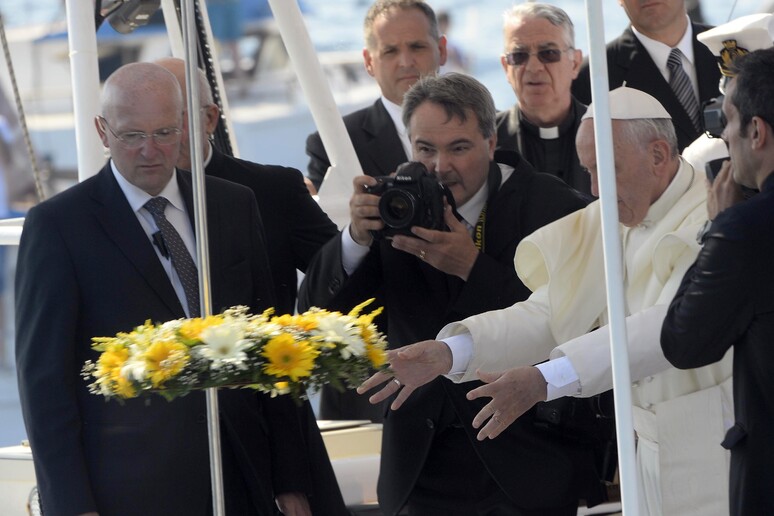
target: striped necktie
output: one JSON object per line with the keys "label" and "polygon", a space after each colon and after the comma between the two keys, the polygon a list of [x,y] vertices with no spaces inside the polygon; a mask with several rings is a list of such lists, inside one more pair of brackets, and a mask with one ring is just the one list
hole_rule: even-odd
{"label": "striped necktie", "polygon": [[670,72],[670,77],[669,84],[681,104],[689,116],[696,130],[701,131],[701,125],[699,115],[699,105],[690,80],[688,76],[683,68],[681,59],[682,53],[677,47],[671,50],[667,63],[667,66]]}
{"label": "striped necktie", "polygon": [[165,216],[164,212],[169,201],[163,197],[153,197],[144,206],[151,214],[162,235],[164,242],[172,260],[172,264],[177,273],[183,287],[188,307],[189,317],[198,317],[200,313],[200,304],[197,268],[180,235],[174,227]]}

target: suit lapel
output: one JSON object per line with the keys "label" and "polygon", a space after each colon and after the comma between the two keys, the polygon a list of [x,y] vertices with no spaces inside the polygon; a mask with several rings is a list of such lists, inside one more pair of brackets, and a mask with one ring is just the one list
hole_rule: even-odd
{"label": "suit lapel", "polygon": [[363,131],[369,136],[369,140],[364,146],[363,153],[368,159],[368,167],[374,167],[370,170],[363,170],[368,175],[388,175],[395,171],[398,165],[409,161],[392,120],[380,98],[367,112],[362,124]]}
{"label": "suit lapel", "polygon": [[183,317],[184,311],[150,241],[141,226],[114,177],[109,164],[99,172],[95,186],[93,197],[95,201],[95,216],[104,229],[107,235],[134,266],[141,277],[176,316]]}

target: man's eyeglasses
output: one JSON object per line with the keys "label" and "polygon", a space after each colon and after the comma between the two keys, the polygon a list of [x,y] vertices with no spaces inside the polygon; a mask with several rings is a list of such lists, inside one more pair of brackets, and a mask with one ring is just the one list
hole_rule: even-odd
{"label": "man's eyeglasses", "polygon": [[118,134],[110,127],[105,119],[101,115],[98,119],[100,123],[105,128],[118,140],[127,148],[132,149],[141,147],[149,137],[158,145],[170,145],[178,143],[181,138],[182,130],[178,128],[163,128],[149,134],[144,132],[136,131],[125,132]]}
{"label": "man's eyeglasses", "polygon": [[560,61],[563,53],[573,49],[571,46],[566,49],[562,50],[555,48],[548,48],[539,50],[536,52],[530,52],[519,50],[505,54],[506,61],[509,65],[518,66],[525,64],[528,60],[530,56],[534,56],[536,55],[540,62],[544,64],[556,63]]}

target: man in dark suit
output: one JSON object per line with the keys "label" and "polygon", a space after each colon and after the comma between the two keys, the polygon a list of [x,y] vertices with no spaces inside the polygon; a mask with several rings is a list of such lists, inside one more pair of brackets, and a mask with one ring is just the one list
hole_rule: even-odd
{"label": "man in dark suit", "polygon": [[[294,313],[297,290],[297,270],[305,271],[312,258],[319,248],[338,233],[338,229],[309,194],[300,171],[290,168],[258,164],[228,156],[215,148],[209,140],[219,121],[220,111],[213,101],[212,92],[204,72],[198,68],[200,118],[205,174],[224,179],[246,186],[252,190],[258,202],[271,270],[278,301],[275,305],[277,313]],[[298,407],[298,416],[304,430],[312,477],[312,490],[309,500],[313,514],[347,514],[346,509],[309,401]],[[174,75],[181,87],[184,101],[187,97],[185,77],[185,62],[178,58],[163,58],[155,62]],[[184,116],[183,140],[177,166],[188,171],[191,167],[190,146],[188,139],[187,121]]]}
{"label": "man in dark suit", "polygon": [[[735,424],[728,431],[722,445],[731,451],[730,488],[730,513],[734,516],[774,513],[774,500],[771,496],[774,423],[774,384],[771,373],[774,356],[771,344],[774,333],[774,298],[771,294],[774,283],[774,146],[774,85],[771,80],[774,75],[774,49],[768,48],[738,58],[730,64],[737,76],[727,85],[723,108],[727,123],[722,135],[729,148],[731,166],[724,168],[715,180],[715,184],[734,183],[760,190],[759,194],[746,201],[731,205],[714,218],[695,263],[686,273],[664,321],[661,336],[661,345],[667,359],[678,368],[694,368],[717,362],[733,347],[733,380]],[[710,197],[718,198],[718,186],[713,186]],[[731,203],[719,202],[719,208]]]}
{"label": "man in dark suit", "polygon": [[517,101],[511,109],[497,114],[497,132],[498,150],[516,150],[538,170],[555,175],[577,190],[592,197],[589,174],[581,167],[575,147],[575,137],[586,107],[572,96],[570,88],[579,71],[583,53],[574,47],[574,29],[572,21],[562,9],[553,5],[530,2],[513,6],[505,15],[504,29],[505,51],[500,60],[507,79],[514,91]]}
{"label": "man in dark suit", "polygon": [[[400,118],[400,109],[404,93],[422,76],[436,73],[446,60],[446,38],[439,33],[436,17],[431,7],[422,0],[377,0],[370,8],[365,18],[364,29],[365,45],[363,55],[366,69],[379,85],[382,95],[372,106],[359,110],[344,117],[344,122],[364,173],[373,176],[393,174],[398,165],[407,161],[410,149],[405,127]],[[307,137],[306,152],[309,156],[308,175],[315,188],[319,188],[328,169],[331,165],[318,132]]]}
{"label": "man in dark suit", "polygon": [[[619,0],[632,23],[621,36],[607,44],[607,58],[609,86],[611,90],[623,85],[641,90],[655,97],[671,115],[676,130],[680,152],[702,133],[701,123],[695,123],[670,86],[670,72],[668,68],[668,59],[672,49],[677,48],[681,51],[683,68],[688,76],[698,106],[719,95],[718,86],[720,75],[716,60],[708,48],[696,40],[696,35],[711,27],[690,22],[686,13],[684,0],[670,0],[642,5],[639,0]],[[572,88],[573,95],[581,102],[588,104],[592,101],[588,61],[586,59]]]}
{"label": "man in dark suit", "polygon": [[[97,353],[91,350],[91,338],[129,330],[147,320],[163,321],[196,315],[200,308],[177,260],[186,256],[195,263],[191,174],[174,168],[179,155],[183,108],[181,93],[174,76],[157,65],[142,63],[121,67],[104,83],[102,114],[94,121],[104,145],[111,150],[111,160],[97,175],[29,210],[20,247],[16,283],[17,345],[16,353],[21,404],[32,449],[43,510],[48,515],[211,514],[210,474],[205,401],[201,391],[168,403],[159,397],[108,402],[91,393],[80,373],[85,360],[95,360]],[[291,399],[263,397],[259,405],[248,391],[221,391],[223,474],[227,510],[232,514],[263,515],[276,513],[275,500],[296,515],[311,515],[305,494],[310,491],[310,472],[302,448]],[[273,305],[275,301],[259,213],[252,193],[244,187],[210,177],[206,182],[212,306],[216,312],[233,305],[246,305],[257,311]],[[152,244],[163,215],[180,245],[174,254]],[[162,215],[152,215],[146,201],[163,197]],[[243,458],[247,450],[263,459],[248,464]]]}
{"label": "man in dark suit", "polygon": [[[459,210],[447,206],[443,217],[449,231],[437,231],[414,226],[410,235],[396,235],[390,240],[373,238],[371,232],[384,229],[377,196],[363,191],[377,182],[370,176],[357,177],[351,203],[351,223],[337,238],[327,243],[309,268],[299,294],[299,305],[345,306],[383,290],[391,348],[433,336],[445,324],[459,317],[505,307],[527,297],[528,291],[515,274],[512,259],[519,240],[537,228],[586,205],[579,194],[553,176],[538,173],[514,151],[496,154],[495,111],[490,93],[475,79],[459,74],[423,77],[405,96],[402,114],[413,145],[413,156],[448,187]],[[445,379],[437,379],[416,395],[407,406],[387,414],[384,425],[378,494],[381,510],[394,516],[407,504],[409,514],[433,515],[506,514],[575,515],[579,496],[576,482],[590,463],[575,459],[586,451],[537,430],[535,418],[528,418],[501,440],[479,443],[472,432],[473,406],[464,398],[471,385],[456,385]]]}
{"label": "man in dark suit", "polygon": [[[401,106],[404,93],[422,76],[435,73],[446,60],[446,38],[439,33],[435,12],[423,0],[377,0],[370,8],[363,23],[365,44],[363,55],[366,68],[379,84],[382,95],[373,105],[345,116],[344,122],[365,175],[380,176],[392,174],[399,165],[407,161],[410,154],[410,145],[401,116]],[[352,392],[339,392],[330,387],[324,387],[321,392],[320,415],[323,419],[369,419],[374,422],[382,422],[382,408],[370,405],[365,399]],[[330,163],[318,132],[307,138],[306,151],[310,158],[307,175],[316,188],[320,187]],[[376,320],[380,327],[385,326],[385,315]],[[377,294],[377,304],[382,305],[382,299]]]}

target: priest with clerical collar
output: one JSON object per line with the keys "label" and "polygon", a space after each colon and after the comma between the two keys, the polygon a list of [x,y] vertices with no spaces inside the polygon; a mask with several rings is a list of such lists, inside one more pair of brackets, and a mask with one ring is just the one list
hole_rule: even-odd
{"label": "priest with clerical collar", "polygon": [[571,96],[571,85],[579,70],[582,59],[582,52],[574,47],[574,29],[572,21],[562,9],[552,5],[536,3],[523,3],[506,12],[504,26],[504,53],[500,59],[507,79],[516,94],[517,102],[511,109],[497,113],[498,150],[516,150],[538,170],[558,177],[574,188],[591,197],[589,175],[581,168],[575,148],[575,136],[587,107]]}

